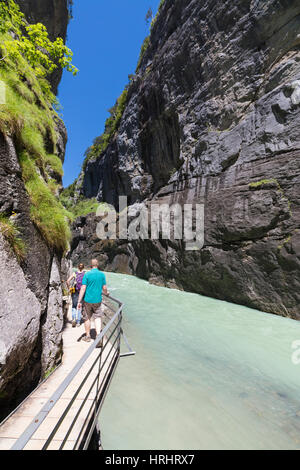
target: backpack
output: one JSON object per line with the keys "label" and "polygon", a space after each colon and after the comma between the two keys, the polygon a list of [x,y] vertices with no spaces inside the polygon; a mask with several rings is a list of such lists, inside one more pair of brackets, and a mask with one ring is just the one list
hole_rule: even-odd
{"label": "backpack", "polygon": [[69,291],[72,296],[74,294],[76,290],[75,285],[76,281],[75,281],[74,277],[73,277],[70,282],[70,286]]}
{"label": "backpack", "polygon": [[80,292],[82,285],[83,280],[85,273],[86,272],[79,273],[81,272],[76,272],[76,291],[79,292]]}

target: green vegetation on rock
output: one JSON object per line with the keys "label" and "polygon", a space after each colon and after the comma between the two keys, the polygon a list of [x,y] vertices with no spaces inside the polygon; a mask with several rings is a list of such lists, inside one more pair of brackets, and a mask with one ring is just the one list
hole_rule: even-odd
{"label": "green vegetation on rock", "polygon": [[286,239],[283,240],[282,244],[277,246],[277,248],[279,251],[282,250],[282,249],[286,244],[290,242],[291,238],[291,235],[288,235]]}
{"label": "green vegetation on rock", "polygon": [[151,23],[151,31],[153,27],[157,20],[161,10],[165,2],[165,0],[161,0],[159,5],[157,14],[156,14]]}
{"label": "green vegetation on rock", "polygon": [[161,0],[159,5],[157,13],[153,19],[152,20],[150,26],[150,35],[145,38],[141,47],[140,55],[139,56],[138,63],[136,69],[136,73],[138,72],[141,65],[142,60],[150,44],[151,40],[151,33],[154,26],[157,20],[163,6],[165,2],[165,0]]}
{"label": "green vegetation on rock", "polygon": [[[112,141],[117,132],[128,101],[128,92],[133,79],[135,75],[129,75],[129,82],[115,104],[109,111],[110,115],[105,122],[105,128],[103,134],[95,138],[92,145],[86,150],[82,167],[82,171],[85,171],[89,161],[97,159],[104,153],[108,146]],[[85,203],[88,211],[90,208],[86,201],[83,205],[79,202],[74,204],[75,188],[80,186],[77,180],[67,188],[65,188],[60,198],[65,208],[73,214],[86,215]],[[160,13],[165,0],[161,0],[156,16],[152,20],[150,28],[150,35],[145,38],[141,50],[136,72],[139,68],[144,55],[149,46],[152,29]],[[145,71],[148,73],[149,69]],[[79,204],[77,209],[77,204]]]}
{"label": "green vegetation on rock", "polygon": [[42,23],[32,24],[28,24],[18,6],[13,0],[5,0],[0,2],[0,13],[1,23],[0,27],[1,41],[1,47],[3,60],[7,59],[19,62],[20,56],[24,58],[40,82],[40,86],[48,97],[50,101],[53,97],[49,82],[44,79],[60,66],[76,75],[78,70],[72,63],[73,52],[64,44],[63,39],[59,37],[53,42],[49,39],[46,27]]}
{"label": "green vegetation on rock", "polygon": [[141,65],[142,60],[146,51],[147,50],[150,43],[150,35],[145,38],[141,47],[140,55],[139,56],[138,63],[136,69],[136,71],[137,73]]}
{"label": "green vegetation on rock", "polygon": [[[92,145],[87,150],[85,153],[85,159],[83,163],[82,169],[85,170],[88,162],[93,159],[99,157],[107,148],[109,144],[112,140],[119,128],[120,122],[124,112],[127,103],[128,91],[130,84],[130,82],[125,88],[123,92],[118,99],[113,107],[109,111],[110,115],[106,121],[104,133],[95,139]],[[150,35],[145,38],[145,39],[142,45],[137,67],[136,72],[139,70],[143,57],[150,44]],[[165,0],[161,0],[156,16],[152,20],[150,29],[152,29],[157,19]]]}
{"label": "green vegetation on rock", "polygon": [[81,198],[78,202],[74,203],[68,194],[69,193],[65,193],[65,189],[60,196],[60,200],[63,205],[68,211],[68,212],[72,214],[73,218],[76,218],[80,216],[84,216],[97,211],[99,204],[95,198],[89,199],[85,199]]}
{"label": "green vegetation on rock", "polygon": [[255,190],[259,189],[263,189],[264,186],[272,185],[276,185],[277,189],[280,193],[282,197],[282,198],[286,200],[288,205],[290,216],[292,216],[292,210],[291,201],[285,196],[284,192],[277,179],[273,178],[269,179],[263,179],[259,181],[250,183],[249,186],[250,189]]}
{"label": "green vegetation on rock", "polygon": [[72,52],[64,46],[61,37],[52,43],[49,39],[46,29],[42,24],[28,25],[17,4],[11,0],[5,0],[0,3],[0,48],[2,52],[2,57],[0,63],[0,79],[5,85],[6,104],[0,106],[0,132],[13,137],[19,158],[24,182],[31,201],[31,218],[42,234],[49,246],[60,251],[65,251],[68,247],[70,232],[68,220],[70,216],[55,195],[59,191],[59,186],[52,176],[61,177],[63,173],[61,160],[58,155],[57,146],[59,118],[53,107],[57,102],[47,78],[58,65],[67,69],[75,74],[77,70],[71,63]]}
{"label": "green vegetation on rock", "polygon": [[129,85],[127,85],[113,107],[109,111],[110,115],[106,121],[105,125],[105,129],[103,134],[95,139],[92,146],[88,148],[85,154],[85,159],[83,163],[83,171],[86,168],[88,161],[99,156],[104,152],[114,136],[118,130],[120,123],[122,117],[127,103],[128,89]]}
{"label": "green vegetation on rock", "polygon": [[96,198],[87,199],[82,197],[76,202],[71,198],[74,196],[74,192],[72,195],[72,189],[68,188],[64,189],[60,196],[60,200],[62,204],[68,212],[68,213],[72,215],[73,219],[81,216],[85,216],[89,214],[96,213],[99,208],[103,210],[109,210],[108,204],[104,203],[99,203]]}
{"label": "green vegetation on rock", "polygon": [[34,163],[27,152],[23,151],[19,156],[26,189],[29,195],[31,202],[31,209],[30,214],[32,220],[39,229],[49,246],[63,252],[67,249],[71,234],[70,233],[69,223],[73,217],[65,209],[53,193],[51,186],[38,174],[36,167]]}
{"label": "green vegetation on rock", "polygon": [[50,368],[44,375],[43,380],[45,380],[49,378],[54,372],[57,368],[57,366],[54,366]]}
{"label": "green vegetation on rock", "polygon": [[46,157],[46,165],[49,166],[56,175],[61,178],[63,175],[63,168],[61,159],[56,155],[54,154],[47,154]]}
{"label": "green vegetation on rock", "polygon": [[273,178],[271,179],[265,179],[255,182],[250,183],[249,186],[249,187],[253,189],[257,189],[265,185],[272,184],[276,184],[276,185],[280,190],[281,188],[277,180]]}
{"label": "green vegetation on rock", "polygon": [[25,257],[26,251],[25,244],[20,235],[20,233],[14,222],[12,222],[10,218],[4,214],[0,214],[0,231],[9,245],[16,257],[19,262],[23,261]]}

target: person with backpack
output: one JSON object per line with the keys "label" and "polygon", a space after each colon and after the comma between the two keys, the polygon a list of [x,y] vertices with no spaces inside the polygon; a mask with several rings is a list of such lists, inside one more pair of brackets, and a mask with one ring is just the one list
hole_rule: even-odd
{"label": "person with backpack", "polygon": [[[83,308],[83,318],[85,326],[86,335],[83,339],[86,343],[91,341],[90,331],[91,327],[91,320],[94,319],[95,323],[97,336],[100,334],[102,325],[102,319],[104,315],[104,312],[102,308],[102,294],[109,295],[107,287],[105,274],[99,270],[99,263],[97,259],[93,259],[91,262],[91,271],[86,273],[83,280],[78,303],[78,308]],[[103,346],[102,342],[97,345],[98,348]]]}
{"label": "person with backpack", "polygon": [[79,294],[82,286],[83,279],[85,275],[84,264],[80,263],[78,267],[78,271],[74,272],[67,281],[67,285],[70,291],[72,299],[72,327],[75,328],[76,324],[79,328],[81,324],[81,309],[78,305]]}

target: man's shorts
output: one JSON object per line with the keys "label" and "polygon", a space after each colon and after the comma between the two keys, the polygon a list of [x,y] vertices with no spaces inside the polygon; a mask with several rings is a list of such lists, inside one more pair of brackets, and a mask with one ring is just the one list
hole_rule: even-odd
{"label": "man's shorts", "polygon": [[102,308],[102,303],[92,304],[84,302],[83,307],[83,314],[82,316],[84,321],[90,320],[94,318],[94,319],[103,317],[104,316],[104,312]]}

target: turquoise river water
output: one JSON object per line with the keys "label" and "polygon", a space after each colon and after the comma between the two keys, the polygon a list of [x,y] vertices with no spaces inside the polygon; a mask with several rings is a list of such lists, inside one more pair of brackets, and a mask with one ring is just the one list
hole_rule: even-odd
{"label": "turquoise river water", "polygon": [[125,303],[124,330],[132,346],[138,352],[135,357],[121,359],[101,414],[102,444],[105,450],[220,449],[300,449],[300,365],[295,365],[292,360],[292,343],[300,338],[300,322],[264,313],[244,307],[188,293],[156,287],[134,277],[115,274],[107,274],[110,292]]}

